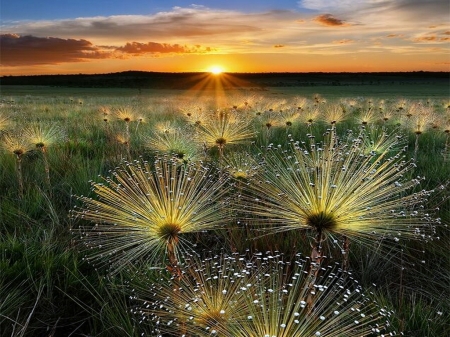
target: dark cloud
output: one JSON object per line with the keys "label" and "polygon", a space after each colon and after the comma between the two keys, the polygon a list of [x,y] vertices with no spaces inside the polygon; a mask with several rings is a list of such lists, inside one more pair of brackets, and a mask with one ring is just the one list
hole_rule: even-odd
{"label": "dark cloud", "polygon": [[443,14],[448,15],[450,11],[450,2],[447,0],[398,0],[390,3],[393,9],[397,9],[405,13],[409,13],[415,16],[419,16],[423,18],[424,15],[430,16],[431,15],[437,15],[441,16]]}
{"label": "dark cloud", "polygon": [[15,34],[2,34],[0,37],[1,58],[0,63],[3,66],[16,66],[46,64],[55,64],[67,62],[81,62],[90,59],[125,58],[129,55],[162,54],[207,53],[215,50],[214,49],[197,45],[190,47],[185,45],[160,43],[150,42],[146,43],[134,42],[129,42],[122,46],[96,46],[86,40],[65,39],[53,37],[48,37],[22,36]]}
{"label": "dark cloud", "polygon": [[281,44],[277,44],[272,47],[277,48],[282,48],[286,46]]}
{"label": "dark cloud", "polygon": [[89,59],[109,58],[109,54],[103,52],[97,47],[87,40],[65,39],[50,37],[45,38],[32,36],[21,36],[14,34],[2,34],[0,37],[1,58],[0,63],[4,66],[10,66],[42,64],[54,64],[64,62],[78,62]]}
{"label": "dark cloud", "polygon": [[317,16],[312,20],[320,24],[328,26],[346,26],[349,25],[345,23],[345,21],[339,19],[334,17],[332,14],[324,14]]}

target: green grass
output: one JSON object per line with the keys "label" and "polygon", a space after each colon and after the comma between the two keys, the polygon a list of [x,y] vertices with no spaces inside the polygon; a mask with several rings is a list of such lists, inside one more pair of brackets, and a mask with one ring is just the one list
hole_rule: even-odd
{"label": "green grass", "polygon": [[[0,116],[7,116],[9,124],[4,132],[21,132],[31,121],[52,122],[64,129],[64,139],[49,147],[47,152],[50,169],[51,193],[46,190],[46,180],[42,156],[35,150],[25,153],[22,161],[24,196],[19,198],[14,156],[0,140],[0,315],[0,335],[5,336],[127,336],[151,335],[151,324],[139,324],[139,319],[131,313],[134,303],[134,288],[144,288],[154,281],[160,271],[153,270],[143,261],[137,261],[134,270],[125,269],[115,276],[107,275],[106,270],[87,262],[76,230],[81,222],[70,217],[70,212],[78,203],[76,196],[94,197],[89,181],[101,182],[101,176],[106,177],[129,155],[133,159],[142,158],[151,161],[155,154],[144,140],[154,133],[159,122],[171,121],[195,131],[195,126],[188,124],[186,111],[198,106],[208,110],[215,105],[211,97],[189,99],[189,93],[174,90],[96,89],[2,86]],[[450,302],[443,296],[450,286],[450,260],[446,251],[450,243],[450,166],[441,154],[447,138],[440,128],[427,131],[420,135],[416,167],[406,179],[422,176],[419,189],[434,190],[426,205],[435,217],[441,217],[441,224],[436,224],[436,238],[425,242],[402,241],[382,254],[373,254],[379,247],[376,241],[370,249],[351,242],[350,265],[355,277],[364,288],[374,292],[378,302],[393,309],[395,313],[392,323],[396,331],[408,336],[444,336],[450,334],[449,318]],[[405,84],[389,86],[340,86],[269,88],[265,91],[233,90],[225,93],[232,95],[223,110],[254,97],[252,102],[267,101],[267,107],[279,106],[281,98],[287,106],[295,96],[307,97],[310,110],[314,107],[313,96],[317,92],[328,101],[319,107],[347,98],[359,100],[361,106],[367,103],[362,97],[386,101],[386,105],[395,105],[399,99],[406,99],[409,107],[430,98],[435,112],[444,119],[450,117],[442,102],[449,102],[448,87]],[[309,255],[314,237],[304,233],[286,232],[270,235],[236,220],[239,215],[230,210],[230,219],[224,219],[224,230],[197,234],[190,237],[200,255],[204,249],[215,253],[234,250],[241,253],[271,250],[282,252],[287,258],[300,252]],[[330,124],[319,120],[310,126],[299,120],[290,129],[278,125],[268,132],[254,111],[243,111],[250,119],[256,135],[245,144],[225,146],[224,157],[235,152],[248,152],[258,164],[263,160],[267,145],[287,149],[289,136],[296,140],[307,141],[307,134],[314,135],[319,142]],[[118,142],[116,137],[125,131],[125,124],[110,114],[106,123],[99,110],[104,105],[113,111],[119,107],[130,106],[144,118],[141,125],[131,121],[129,154],[125,145]],[[405,159],[413,158],[416,135],[404,124],[397,126],[394,117],[383,126],[402,135],[406,141]],[[349,113],[348,119],[335,125],[341,138],[357,134],[360,129],[353,114]],[[224,168],[226,160],[219,162],[219,153],[216,148],[205,151],[200,143],[199,159]],[[335,245],[328,245],[327,253],[339,262],[341,250]],[[252,177],[242,179],[241,184],[253,183]],[[380,128],[384,125],[379,120],[373,127]]]}

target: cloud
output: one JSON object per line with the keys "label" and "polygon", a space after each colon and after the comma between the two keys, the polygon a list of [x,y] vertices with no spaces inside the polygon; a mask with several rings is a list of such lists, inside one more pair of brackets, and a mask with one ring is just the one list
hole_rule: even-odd
{"label": "cloud", "polygon": [[0,34],[1,64],[4,66],[12,66],[38,64],[48,64],[64,62],[79,62],[88,59],[99,59],[109,57],[109,53],[106,53],[88,41],[83,39],[78,40],[74,39],[64,39],[52,37],[48,37],[44,38],[31,36],[22,36],[14,34]]}
{"label": "cloud", "polygon": [[170,44],[150,42],[146,43],[133,42],[129,42],[122,47],[117,47],[116,50],[125,53],[137,55],[139,54],[154,53],[164,53],[162,54],[171,53],[181,54],[186,53],[202,53],[214,51],[209,47],[202,49],[200,45],[189,47],[185,45],[175,44]]}
{"label": "cloud", "polygon": [[46,64],[55,64],[69,62],[82,62],[91,59],[126,58],[130,53],[134,56],[152,54],[150,55],[171,54],[204,53],[208,53],[214,50],[209,47],[203,47],[199,45],[191,46],[151,42],[146,43],[134,42],[129,42],[122,46],[96,46],[89,41],[82,39],[78,40],[74,39],[65,39],[54,37],[21,36],[16,34],[0,34],[1,62],[2,66],[16,66]]}
{"label": "cloud", "polygon": [[288,20],[302,19],[299,14],[289,11],[270,11],[262,13],[244,13],[239,11],[211,9],[201,6],[194,6],[189,8],[174,7],[171,11],[160,12],[149,15],[124,15],[91,17],[48,21],[22,22],[2,27],[3,31],[18,33],[24,35],[51,36],[56,32],[61,36],[68,38],[87,36],[92,40],[97,39],[104,41],[111,41],[120,39],[131,40],[155,40],[176,38],[185,42],[203,37],[230,36],[230,34],[252,34],[265,32],[268,23],[273,27],[281,27]]}
{"label": "cloud", "polygon": [[[90,17],[55,20],[27,21],[2,23],[2,34],[22,37],[17,39],[15,48],[22,48],[21,55],[12,48],[12,38],[2,44],[2,63],[15,64],[22,62],[29,64],[64,62],[77,62],[103,58],[130,59],[134,57],[171,56],[187,54],[244,54],[261,55],[267,53],[278,55],[286,53],[325,55],[351,53],[357,53],[371,46],[371,41],[378,40],[382,47],[378,46],[376,51],[386,50],[392,52],[400,48],[411,53],[426,53],[431,44],[442,45],[444,41],[434,41],[430,38],[421,40],[421,36],[434,35],[442,39],[449,36],[450,28],[444,12],[431,18],[426,9],[415,0],[411,0],[412,5],[423,10],[424,17],[416,20],[406,20],[405,13],[412,13],[416,11],[402,6],[407,3],[403,0],[307,0],[299,2],[313,10],[274,10],[262,12],[243,12],[235,10],[212,9],[203,6],[175,7],[170,10],[146,15],[123,15]],[[36,41],[36,57],[30,55],[30,47],[26,47],[25,35]],[[38,36],[52,36],[49,48],[39,48],[40,43],[49,43]],[[429,29],[430,25],[439,25],[437,29]]]}
{"label": "cloud", "polygon": [[327,26],[346,26],[349,25],[345,23],[345,21],[335,18],[333,15],[329,14],[324,14],[317,16],[312,20],[320,24]]}
{"label": "cloud", "polygon": [[419,37],[413,39],[414,42],[445,42],[450,41],[450,37],[439,37],[435,35],[431,35],[427,36],[423,36]]}
{"label": "cloud", "polygon": [[326,10],[333,10],[345,8],[353,8],[356,6],[360,6],[367,2],[363,0],[303,0],[297,2],[300,7],[315,10],[321,11]]}
{"label": "cloud", "polygon": [[385,37],[390,38],[394,38],[401,37],[401,35],[399,34],[389,34]]}
{"label": "cloud", "polygon": [[349,13],[362,10],[376,11],[379,13],[383,11],[398,11],[421,16],[435,14],[433,15],[441,14],[448,15],[450,8],[450,3],[446,0],[373,0],[301,0],[297,2],[299,7],[318,11],[330,11],[342,13]]}
{"label": "cloud", "polygon": [[413,42],[421,43],[424,42],[429,42],[433,43],[446,42],[450,41],[450,36],[449,38],[450,32],[448,31],[443,31],[445,32],[431,33],[424,35],[418,36],[412,39]]}
{"label": "cloud", "polygon": [[337,44],[344,45],[351,44],[355,42],[355,40],[349,39],[340,39],[342,40],[338,40],[332,41],[333,44]]}

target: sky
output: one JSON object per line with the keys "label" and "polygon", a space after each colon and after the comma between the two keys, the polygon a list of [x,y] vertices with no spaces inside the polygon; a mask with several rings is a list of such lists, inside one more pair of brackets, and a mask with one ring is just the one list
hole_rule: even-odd
{"label": "sky", "polygon": [[0,13],[0,75],[25,75],[89,73],[107,73],[131,70],[166,72],[198,72],[209,71],[214,67],[220,67],[227,72],[366,72],[389,71],[450,71],[450,2],[446,0],[302,0],[298,1],[278,0],[261,1],[229,0],[206,1],[94,0],[1,0]]}

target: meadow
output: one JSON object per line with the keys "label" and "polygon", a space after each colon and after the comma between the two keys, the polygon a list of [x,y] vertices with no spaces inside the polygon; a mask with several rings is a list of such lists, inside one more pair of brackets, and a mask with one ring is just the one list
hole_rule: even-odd
{"label": "meadow", "polygon": [[447,85],[395,85],[245,88],[216,91],[120,88],[79,88],[2,85],[0,109],[0,336],[328,336],[450,336],[450,257],[450,99]]}

